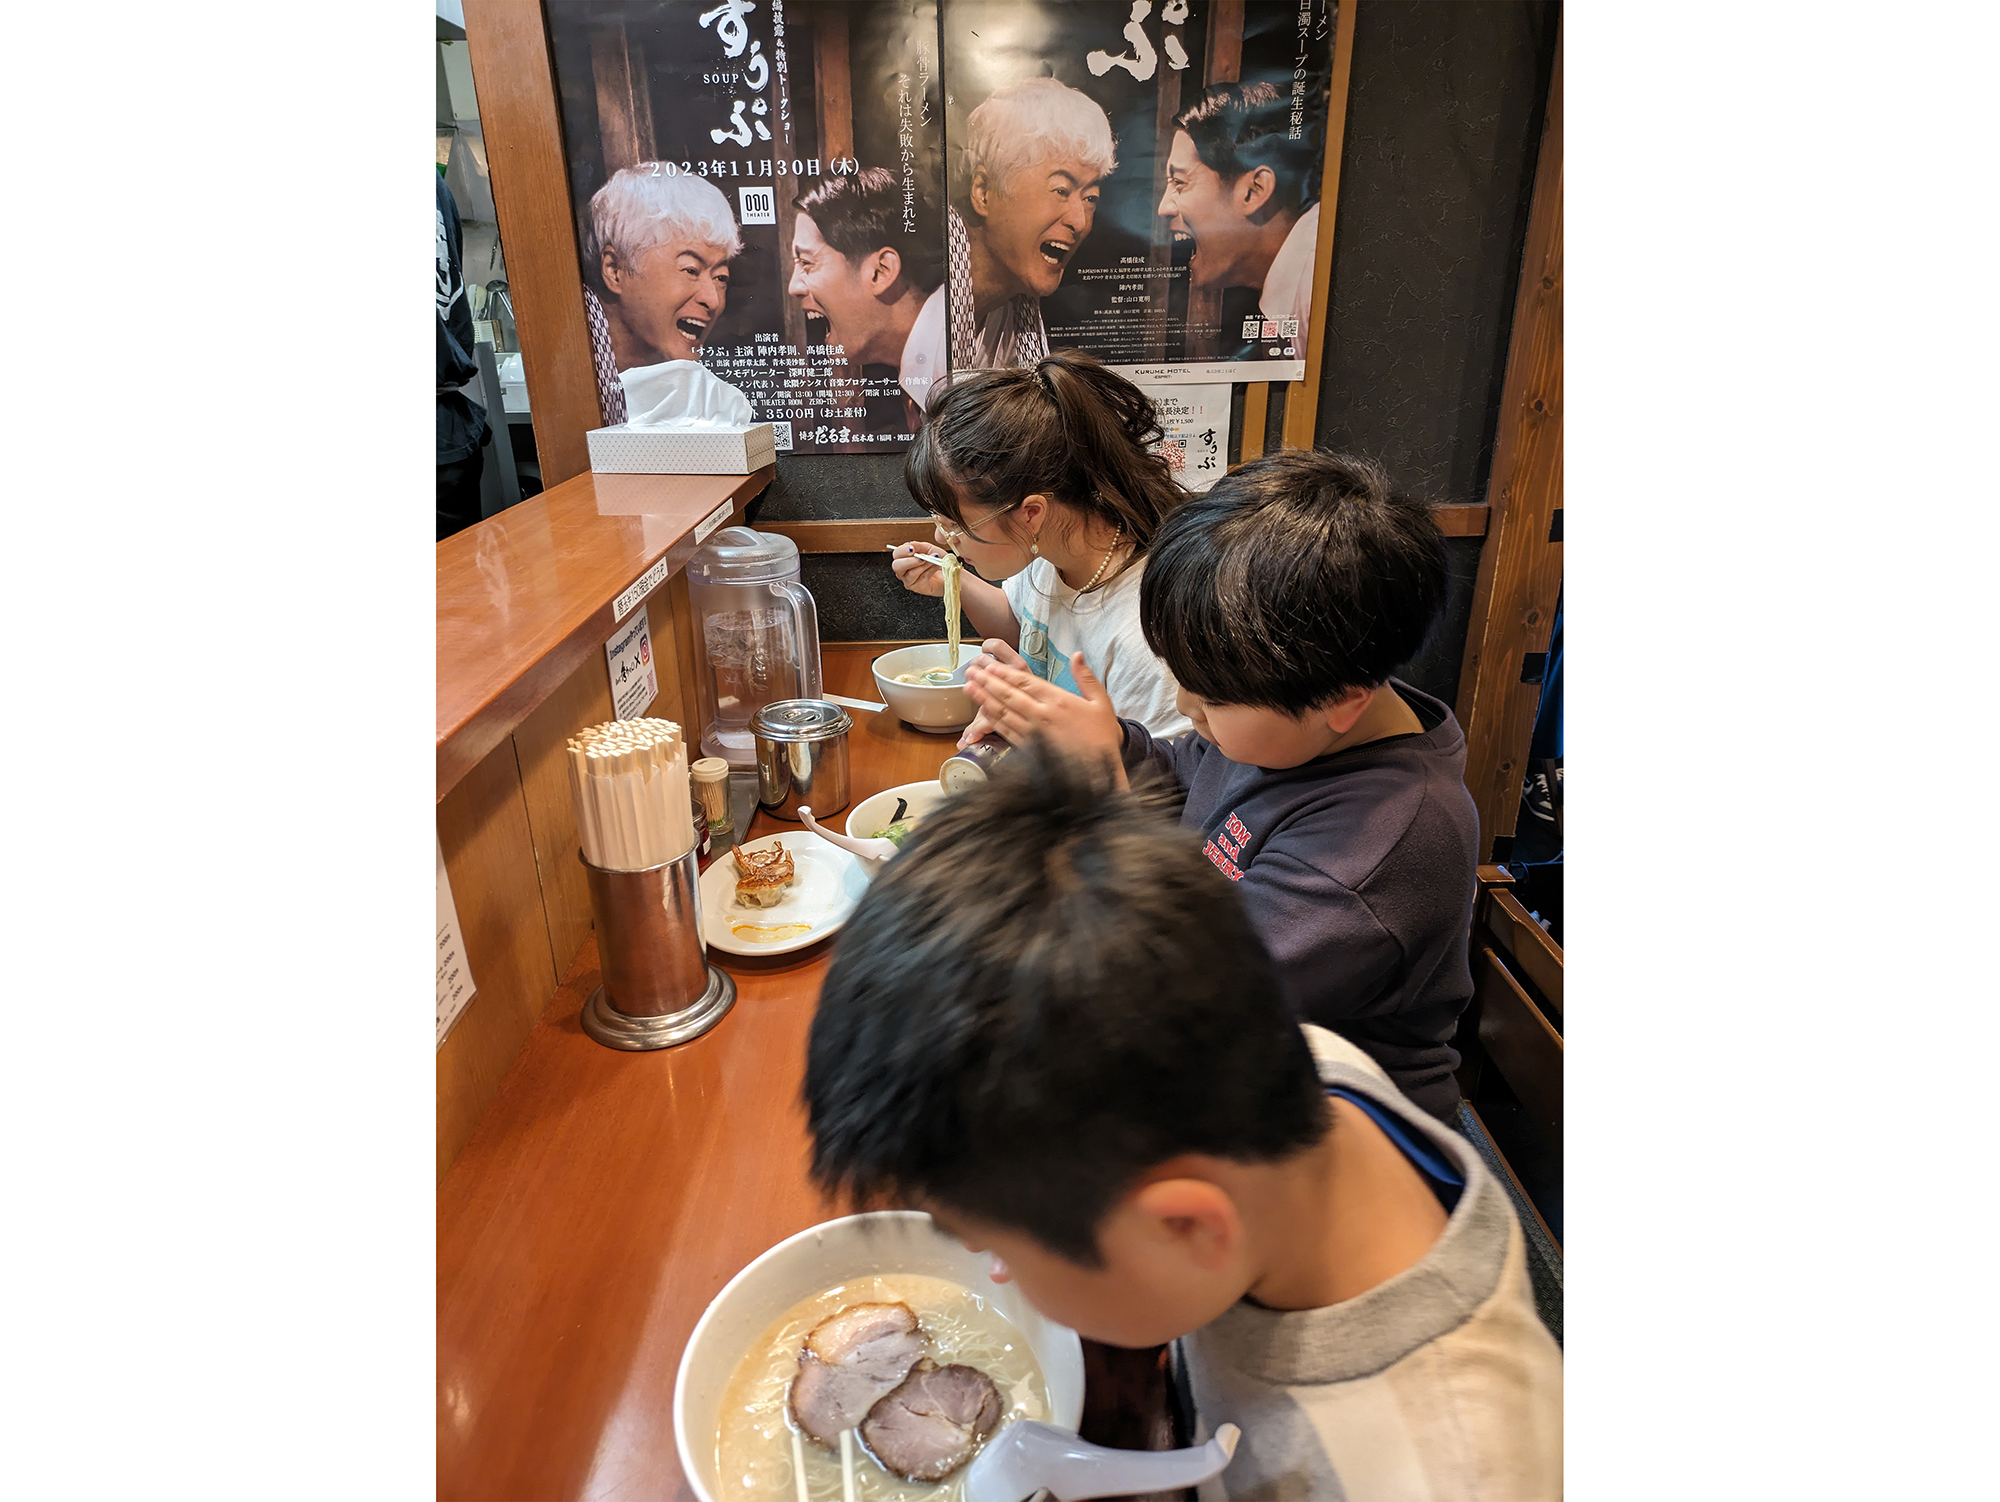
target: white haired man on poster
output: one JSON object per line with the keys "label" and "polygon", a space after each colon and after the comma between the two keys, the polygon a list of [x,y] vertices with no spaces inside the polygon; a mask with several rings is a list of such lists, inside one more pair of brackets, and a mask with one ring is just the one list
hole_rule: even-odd
{"label": "white haired man on poster", "polygon": [[616,373],[675,360],[695,360],[726,305],[730,262],[744,247],[727,199],[715,185],[659,161],[622,168],[590,199],[591,224],[587,260],[603,290],[601,296],[587,286],[584,294],[606,423],[625,421],[625,399]]}
{"label": "white haired man on poster", "polygon": [[[1319,219],[1318,191],[1321,165],[1313,141],[1290,139],[1291,99],[1267,82],[1218,86],[1178,115],[1167,167],[1167,183],[1156,212],[1195,245],[1189,271],[1194,289],[1215,292],[1238,286],[1257,289],[1262,319],[1278,321],[1285,343],[1304,336],[1309,324]],[[1288,320],[1298,320],[1292,335],[1282,331]]]}
{"label": "white haired man on poster", "polygon": [[948,281],[926,304],[911,339],[940,356],[949,345],[951,370],[1032,365],[1049,352],[1039,304],[1059,287],[1067,265],[1093,227],[1100,186],[1118,165],[1110,123],[1103,109],[1088,96],[1052,78],[1039,77],[1004,86],[971,111],[947,220]]}

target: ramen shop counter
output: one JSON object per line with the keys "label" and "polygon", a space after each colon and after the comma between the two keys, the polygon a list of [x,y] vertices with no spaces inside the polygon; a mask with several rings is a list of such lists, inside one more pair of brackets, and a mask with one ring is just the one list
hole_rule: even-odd
{"label": "ramen shop counter", "polygon": [[441,798],[583,662],[601,651],[613,628],[621,592],[647,592],[685,563],[697,546],[696,533],[743,520],[746,506],[768,486],[776,470],[769,466],[746,476],[578,475],[437,544],[437,796]]}
{"label": "ramen shop counter", "polygon": [[[735,1008],[710,1034],[678,1048],[647,1054],[616,1053],[587,1039],[577,1018],[598,977],[595,940],[584,945],[438,1192],[438,1497],[469,1502],[688,1498],[672,1428],[672,1390],[683,1346],[708,1303],[740,1268],[784,1237],[838,1213],[806,1181],[807,1139],[799,1097],[806,1039],[832,942],[764,960],[710,952],[739,988]],[[1086,1341],[1088,1383],[1085,1433],[1108,1444],[1165,1446],[1153,1365],[1119,1364]],[[850,808],[878,790],[933,777],[956,738],[918,734],[888,716],[856,711],[850,739]],[[880,647],[832,644],[822,650],[826,688],[857,698],[875,698],[869,663]],[[748,833],[754,838],[792,828],[759,812]]]}
{"label": "ramen shop counter", "polygon": [[[735,1008],[711,1033],[680,1048],[646,1054],[617,1053],[585,1038],[577,1018],[598,977],[595,940],[583,947],[438,1191],[438,1457],[440,1498],[538,1502],[542,1499],[686,1497],[672,1427],[672,1388],[682,1348],[702,1310],[733,1274],[770,1245],[833,1214],[806,1181],[807,1138],[798,1099],[808,1029],[831,944],[763,960],[711,952],[739,988]],[[850,806],[885,788],[932,777],[956,738],[913,733],[891,717],[856,712],[850,739]],[[874,700],[868,663],[881,648],[829,645],[822,653],[828,690]],[[759,812],[751,837],[789,829]]]}

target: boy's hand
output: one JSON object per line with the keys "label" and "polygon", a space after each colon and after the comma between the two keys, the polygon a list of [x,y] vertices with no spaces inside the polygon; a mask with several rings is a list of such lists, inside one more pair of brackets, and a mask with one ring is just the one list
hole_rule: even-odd
{"label": "boy's hand", "polygon": [[[1025,659],[1012,647],[998,638],[990,638],[981,644],[982,653],[1003,665],[1026,669]],[[984,711],[980,710],[958,739],[957,748],[963,750],[997,733]],[[968,681],[972,671],[968,665]]]}
{"label": "boy's hand", "polygon": [[905,588],[915,593],[941,598],[943,593],[941,565],[936,561],[944,556],[946,550],[928,542],[914,541],[898,545],[892,551],[892,571]]}
{"label": "boy's hand", "polygon": [[1115,770],[1116,784],[1126,786],[1122,761],[1124,733],[1106,692],[1079,651],[1071,660],[1071,668],[1081,693],[1070,693],[1020,668],[982,659],[973,662],[967,673],[968,694],[980,708],[980,717],[1010,743],[1021,744],[1040,732],[1065,754],[1107,758]]}

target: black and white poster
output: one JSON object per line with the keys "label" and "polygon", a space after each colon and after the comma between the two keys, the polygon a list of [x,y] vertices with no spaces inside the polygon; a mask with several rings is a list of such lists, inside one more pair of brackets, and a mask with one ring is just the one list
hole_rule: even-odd
{"label": "black and white poster", "polygon": [[1092,352],[1133,379],[1153,385],[1302,379],[1313,289],[1335,13],[1331,0],[942,0],[947,182],[948,323],[942,334],[953,370],[1026,363],[1052,348]]}
{"label": "black and white poster", "polygon": [[944,328],[943,107],[936,0],[548,0],[545,6],[561,108],[585,297],[606,423],[625,420],[625,375],[692,360],[748,397],[757,421],[772,421],[781,452],[896,452],[910,441],[931,383],[944,375],[929,327]]}

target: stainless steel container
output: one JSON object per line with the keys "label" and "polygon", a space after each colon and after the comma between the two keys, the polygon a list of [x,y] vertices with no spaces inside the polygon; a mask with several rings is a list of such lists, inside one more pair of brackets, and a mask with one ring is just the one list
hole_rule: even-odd
{"label": "stainless steel container", "polygon": [[849,799],[849,733],[853,721],[843,708],[826,700],[806,698],[777,701],[763,706],[751,720],[758,770],[760,805],[775,818],[798,821],[798,807],[807,806],[821,819],[845,807]]}
{"label": "stainless steel container", "polygon": [[701,929],[696,848],[676,860],[642,871],[613,871],[597,867],[578,854],[585,867],[598,944],[602,982],[587,1001],[580,1021],[585,1033],[606,1046],[631,1051],[657,1049],[688,1041],[710,1030],[732,1007],[736,990],[729,976],[708,963]]}

